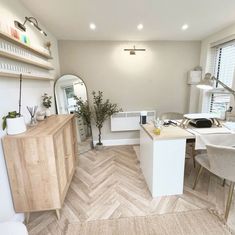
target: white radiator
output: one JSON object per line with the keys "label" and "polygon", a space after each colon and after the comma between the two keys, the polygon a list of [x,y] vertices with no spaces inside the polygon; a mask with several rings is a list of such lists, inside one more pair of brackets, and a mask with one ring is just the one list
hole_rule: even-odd
{"label": "white radiator", "polygon": [[[112,116],[111,117],[111,131],[130,131],[139,130],[140,128],[140,115],[141,111],[131,111],[127,112],[120,112]],[[155,111],[147,111],[147,122],[149,122],[155,118]]]}

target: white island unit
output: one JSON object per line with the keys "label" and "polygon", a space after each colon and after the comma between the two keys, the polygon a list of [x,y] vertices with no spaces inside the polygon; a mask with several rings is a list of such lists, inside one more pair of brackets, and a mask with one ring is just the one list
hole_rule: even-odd
{"label": "white island unit", "polygon": [[186,139],[195,138],[192,134],[185,130],[179,127],[173,126],[163,127],[160,135],[156,135],[153,133],[154,127],[152,124],[141,125],[140,134],[140,165],[144,176],[150,191],[153,197],[161,196],[183,194],[184,170],[185,161],[186,143]]}

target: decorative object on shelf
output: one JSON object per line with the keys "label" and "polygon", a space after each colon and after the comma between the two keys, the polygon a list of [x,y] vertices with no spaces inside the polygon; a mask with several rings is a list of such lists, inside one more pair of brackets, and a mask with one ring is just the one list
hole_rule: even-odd
{"label": "decorative object on shelf", "polygon": [[41,121],[45,119],[45,112],[43,111],[38,111],[36,115],[36,117],[37,121]]}
{"label": "decorative object on shelf", "polygon": [[103,145],[101,141],[101,132],[103,125],[104,121],[106,120],[114,114],[119,112],[123,110],[117,107],[119,105],[110,103],[109,99],[108,99],[105,101],[103,101],[103,92],[100,91],[99,90],[97,96],[95,91],[94,90],[92,94],[93,96],[93,106],[94,118],[96,126],[98,129],[98,143],[96,144],[97,148],[97,149],[101,149]]}
{"label": "decorative object on shelf", "polygon": [[45,35],[43,36],[47,36],[47,35],[39,26],[37,19],[33,17],[27,17],[26,15],[25,20],[23,24],[18,21],[15,20],[14,23],[16,28],[20,30],[25,32],[26,30],[25,24],[28,22],[36,28],[43,34]]}
{"label": "decorative object on shelf", "polygon": [[20,36],[17,30],[11,27],[10,29],[11,31],[11,36],[19,40],[20,38]]}
{"label": "decorative object on shelf", "polygon": [[45,46],[48,50],[50,55],[51,55],[51,42],[49,41],[47,42],[46,42]]}
{"label": "decorative object on shelf", "polygon": [[124,49],[124,51],[129,51],[130,53],[130,55],[136,55],[136,51],[146,51],[146,49],[136,49],[136,48],[134,45],[133,48],[128,49]]}
{"label": "decorative object on shelf", "polygon": [[36,113],[38,106],[31,107],[27,106],[27,108],[30,114],[31,118],[29,126],[33,126],[37,125],[36,114]]}
{"label": "decorative object on shelf", "polygon": [[42,99],[42,105],[46,108],[45,112],[45,116],[48,117],[51,115],[50,108],[52,103],[51,98],[52,100],[52,96],[50,96],[46,93],[44,93],[44,95],[42,97],[43,101]]}
{"label": "decorative object on shelf", "polygon": [[87,136],[91,136],[91,112],[89,107],[88,100],[84,101],[83,101],[81,97],[74,96],[74,98],[76,102],[76,107],[77,105],[75,113],[80,117],[82,118],[85,125],[87,125],[88,130],[87,132]]}

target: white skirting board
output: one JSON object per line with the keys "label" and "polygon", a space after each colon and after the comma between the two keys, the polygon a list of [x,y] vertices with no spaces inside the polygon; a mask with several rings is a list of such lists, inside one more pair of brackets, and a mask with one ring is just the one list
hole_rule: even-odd
{"label": "white skirting board", "polygon": [[25,218],[24,213],[15,213],[17,214],[13,214],[15,215],[9,219],[9,221],[22,222],[24,222]]}
{"label": "white skirting board", "polygon": [[[137,139],[118,139],[106,140],[102,140],[103,145],[106,146],[110,146],[125,145],[133,145],[138,144],[140,143],[140,139],[139,138]],[[95,145],[97,145],[95,144],[99,142],[95,140],[94,142],[93,140],[93,144]]]}

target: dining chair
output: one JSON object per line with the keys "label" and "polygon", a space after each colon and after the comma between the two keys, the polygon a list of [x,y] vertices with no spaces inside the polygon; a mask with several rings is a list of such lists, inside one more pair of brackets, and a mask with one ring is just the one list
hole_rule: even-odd
{"label": "dining chair", "polygon": [[229,191],[228,193],[225,212],[225,220],[227,221],[232,200],[235,182],[235,148],[231,147],[220,146],[212,145],[206,145],[207,150],[207,154],[200,154],[195,157],[195,159],[200,165],[200,167],[197,175],[194,182],[193,189],[195,189],[202,171],[204,168],[211,172],[212,173],[222,178],[230,181]]}
{"label": "dining chair", "polygon": [[[187,139],[186,144],[187,142],[187,153],[192,157],[194,169],[196,166],[195,157],[196,153],[195,148],[195,140],[193,139]],[[160,119],[162,120],[167,119],[172,120],[176,120],[183,119],[184,115],[184,114],[176,112],[165,112],[167,113],[163,113],[160,115]],[[188,152],[189,149],[189,154]]]}

